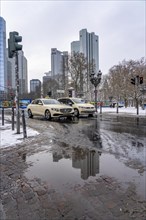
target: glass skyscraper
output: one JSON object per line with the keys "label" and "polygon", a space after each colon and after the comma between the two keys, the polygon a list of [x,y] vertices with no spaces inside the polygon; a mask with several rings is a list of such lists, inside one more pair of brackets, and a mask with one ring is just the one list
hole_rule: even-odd
{"label": "glass skyscraper", "polygon": [[77,52],[85,54],[84,55],[87,59],[88,63],[90,63],[94,62],[95,68],[95,72],[98,72],[99,70],[99,39],[97,34],[96,36],[94,32],[89,33],[88,31],[87,33],[87,29],[81,29],[79,33],[79,41],[73,41],[71,44],[71,53],[73,52]]}
{"label": "glass skyscraper", "polygon": [[99,70],[99,41],[98,36],[93,32],[89,33],[88,34],[87,29],[82,29],[80,32],[80,52],[84,54],[88,61],[88,62],[92,63],[92,61],[95,66],[95,72],[97,73]]}
{"label": "glass skyscraper", "polygon": [[[99,38],[97,34],[96,36],[94,32],[89,33],[88,31],[87,33],[87,29],[83,29],[79,31],[79,41],[73,41],[71,44],[71,53],[72,55],[74,51],[75,52],[83,53],[85,57],[86,58],[89,65],[88,64],[87,73],[87,81],[86,85],[83,85],[83,90],[86,94],[90,92],[90,83],[91,85],[90,79],[90,75],[92,72],[97,73],[99,70]],[[85,71],[84,73],[86,73]]]}
{"label": "glass skyscraper", "polygon": [[7,87],[6,83],[7,79],[6,62],[6,24],[5,20],[1,17],[0,18],[0,99],[5,99],[5,95],[7,91]]}

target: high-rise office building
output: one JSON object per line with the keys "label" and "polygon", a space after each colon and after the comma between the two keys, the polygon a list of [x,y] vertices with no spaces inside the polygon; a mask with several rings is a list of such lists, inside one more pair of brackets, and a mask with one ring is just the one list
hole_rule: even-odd
{"label": "high-rise office building", "polygon": [[[28,93],[28,84],[27,67],[27,60],[24,55],[24,52],[22,51],[18,51],[18,62],[19,78],[19,92],[21,95],[25,93]],[[7,60],[8,72],[8,76],[9,76],[7,80],[8,85],[13,89],[17,88],[16,87],[16,81],[15,64],[15,60],[14,56],[13,58],[8,58],[8,49],[7,52]]]}
{"label": "high-rise office building", "polygon": [[6,98],[7,86],[7,72],[6,68],[7,70],[6,55],[6,24],[5,20],[1,17],[0,18],[0,99],[4,99]]}
{"label": "high-rise office building", "polygon": [[37,90],[41,90],[41,81],[38,79],[34,79],[30,80],[30,92],[37,92]]}
{"label": "high-rise office building", "polygon": [[18,53],[18,57],[19,73],[19,88],[20,86],[19,90],[20,94],[27,93],[28,91],[28,84],[27,69],[27,60],[24,55],[24,52],[23,51],[19,51]]}
{"label": "high-rise office building", "polygon": [[99,70],[99,41],[98,36],[93,32],[89,33],[88,34],[87,29],[83,29],[79,32],[80,38],[80,52],[84,54],[87,59],[87,61],[91,63],[92,63],[92,61],[95,66],[95,72],[98,72]]}
{"label": "high-rise office building", "polygon": [[34,79],[30,80],[30,88],[31,98],[33,99],[41,97],[41,81],[38,79]]}
{"label": "high-rise office building", "polygon": [[54,77],[58,75],[61,75],[62,73],[62,64],[61,66],[62,62],[62,52],[58,50],[56,49],[58,48],[52,48],[51,51],[51,67],[52,77]]}
{"label": "high-rise office building", "polygon": [[53,75],[51,75],[53,79],[54,79],[58,82],[60,90],[61,89],[65,89],[66,83],[67,85],[68,77],[67,63],[68,61],[68,52],[66,51],[60,52],[62,51],[57,50],[57,48],[52,48],[51,51],[51,74]]}
{"label": "high-rise office building", "polygon": [[95,66],[95,70],[93,71],[98,72],[99,70],[99,39],[97,35],[96,36],[94,32],[89,33],[88,34],[87,29],[83,29],[79,31],[79,41],[75,41],[71,42],[71,53],[73,52],[77,52],[85,54],[84,55],[87,59],[88,63],[93,63]]}
{"label": "high-rise office building", "polygon": [[81,82],[83,93],[86,94],[87,97],[85,98],[88,98],[90,91],[90,83],[91,85],[90,79],[90,75],[93,70],[95,74],[96,73],[99,71],[99,40],[97,34],[96,36],[94,32],[89,33],[88,31],[87,33],[87,29],[83,29],[79,31],[79,41],[75,41],[71,42],[71,53],[72,55],[74,51],[75,52],[83,53],[85,57],[86,58],[89,65],[88,66],[87,71],[86,71],[82,74],[86,74],[87,72],[87,81],[86,85],[82,85],[84,84]]}
{"label": "high-rise office building", "polygon": [[74,41],[72,42],[71,43],[71,52],[76,52],[74,53],[80,52],[80,41]]}
{"label": "high-rise office building", "polygon": [[62,75],[65,67],[64,66],[64,57],[67,57],[68,56],[68,52],[66,51],[62,52],[58,50],[56,49],[58,48],[52,48],[51,51],[51,69],[52,77],[54,77],[58,75]]}

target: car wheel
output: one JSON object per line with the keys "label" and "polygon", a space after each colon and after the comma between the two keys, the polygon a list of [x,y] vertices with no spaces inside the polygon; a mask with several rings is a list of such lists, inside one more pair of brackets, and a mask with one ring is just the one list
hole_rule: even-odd
{"label": "car wheel", "polygon": [[28,112],[28,116],[29,118],[33,118],[33,116],[31,110],[29,108]]}
{"label": "car wheel", "polygon": [[51,120],[51,114],[49,110],[46,110],[45,113],[45,117],[47,120]]}
{"label": "car wheel", "polygon": [[74,109],[74,115],[77,117],[79,117],[79,113],[78,109]]}

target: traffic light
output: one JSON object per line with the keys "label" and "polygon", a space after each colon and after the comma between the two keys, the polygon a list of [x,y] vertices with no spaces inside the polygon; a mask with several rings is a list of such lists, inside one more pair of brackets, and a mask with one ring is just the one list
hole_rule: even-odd
{"label": "traffic light", "polygon": [[22,50],[22,45],[18,44],[18,43],[22,41],[22,37],[18,35],[20,34],[19,33],[14,31],[15,32],[11,32],[9,33],[8,46],[8,54],[9,58],[13,58],[15,52],[19,50]]}
{"label": "traffic light", "polygon": [[140,77],[139,79],[139,83],[142,84],[143,84],[143,77]]}
{"label": "traffic light", "polygon": [[135,85],[135,78],[131,78],[131,84]]}
{"label": "traffic light", "polygon": [[72,90],[69,90],[68,93],[69,97],[72,97]]}
{"label": "traffic light", "polygon": [[52,92],[50,91],[46,94],[50,97],[52,96]]}

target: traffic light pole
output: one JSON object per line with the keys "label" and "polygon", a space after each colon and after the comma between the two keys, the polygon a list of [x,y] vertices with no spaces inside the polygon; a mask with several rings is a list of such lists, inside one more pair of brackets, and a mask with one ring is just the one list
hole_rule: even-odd
{"label": "traffic light pole", "polygon": [[17,134],[20,134],[20,120],[19,103],[19,73],[18,69],[19,71],[18,64],[18,51],[21,50],[22,50],[22,45],[21,45],[18,43],[22,41],[22,37],[18,35],[20,34],[19,33],[15,31],[9,33],[8,46],[8,54],[9,58],[11,58],[15,57],[15,65],[16,87],[16,122]]}
{"label": "traffic light pole", "polygon": [[20,118],[19,103],[19,79],[18,64],[18,53],[16,50],[15,55],[15,66],[16,80],[16,122],[17,134],[20,134]]}
{"label": "traffic light pole", "polygon": [[[135,83],[137,92],[139,88],[139,76],[136,76],[135,80],[136,82]],[[139,115],[139,99],[137,94],[136,103],[137,115]]]}

